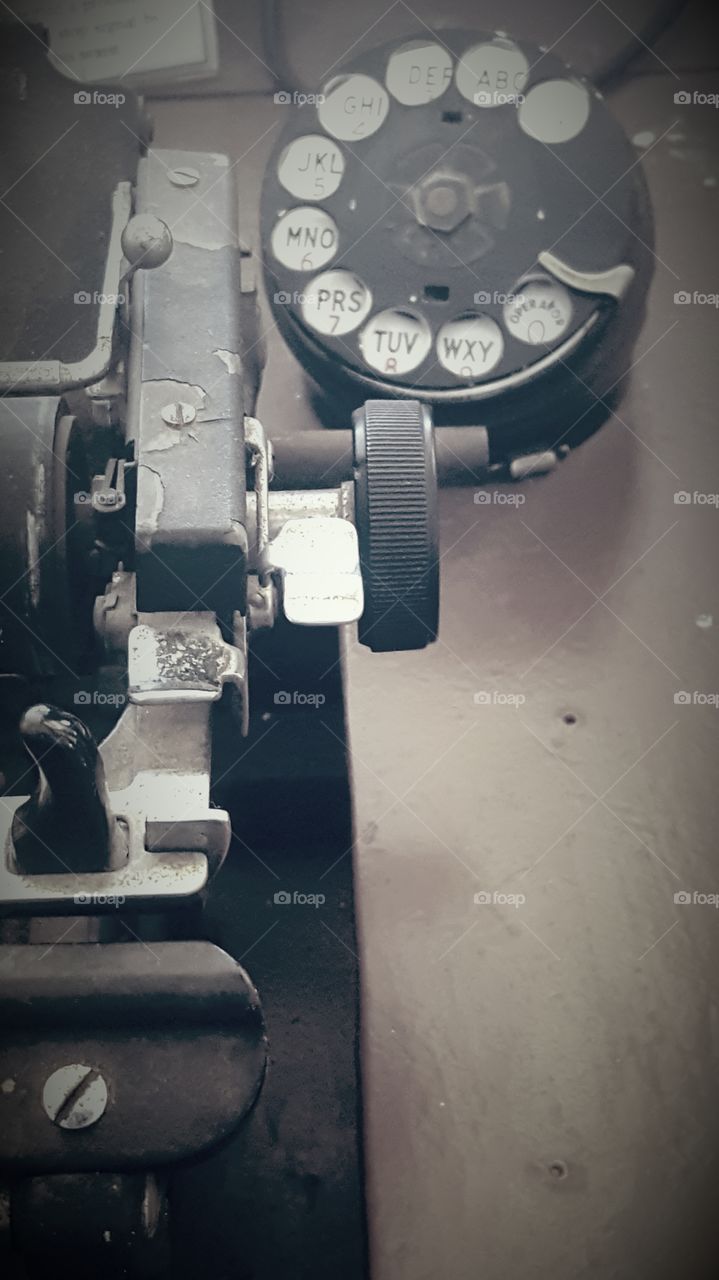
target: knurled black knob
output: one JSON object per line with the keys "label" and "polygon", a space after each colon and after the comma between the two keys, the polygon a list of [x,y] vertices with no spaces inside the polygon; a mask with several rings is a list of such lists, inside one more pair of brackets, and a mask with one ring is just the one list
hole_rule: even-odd
{"label": "knurled black knob", "polygon": [[438,493],[432,417],[429,408],[417,401],[370,400],[354,414],[354,442],[356,518],[366,605],[359,626],[359,641],[376,652],[420,649],[437,639],[439,608]]}

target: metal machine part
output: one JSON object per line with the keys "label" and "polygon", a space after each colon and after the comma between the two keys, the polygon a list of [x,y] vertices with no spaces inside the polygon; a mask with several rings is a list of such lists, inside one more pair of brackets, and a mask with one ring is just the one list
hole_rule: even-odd
{"label": "metal machine part", "polygon": [[102,762],[92,735],[82,721],[47,706],[36,706],[28,710],[21,721],[20,730],[28,753],[34,763],[38,778],[35,793],[15,810],[8,849],[11,868],[16,874],[30,876],[55,873],[59,864],[71,875],[100,870],[112,871],[123,864],[127,856],[127,829],[111,813]]}
{"label": "metal machine part", "polygon": [[87,498],[90,487],[90,465],[85,444],[58,397],[0,398],[0,432],[4,462],[0,472],[0,563],[2,567],[2,589],[0,593],[0,669],[7,672],[34,675],[52,671],[60,663],[72,663],[91,646],[91,633],[87,624],[87,609],[93,589],[87,572],[79,572],[92,546],[80,496]]}
{"label": "metal machine part", "polygon": [[398,402],[368,401],[355,417],[356,514],[366,583],[366,603],[359,629],[359,639],[374,651],[423,648],[437,637],[439,625],[439,527],[436,468],[431,417],[428,409],[417,401]]}
{"label": "metal machine part", "polygon": [[206,942],[152,942],[156,963],[148,967],[146,946],[140,944],[56,945],[51,980],[35,961],[46,952],[46,946],[0,946],[3,981],[0,997],[2,1011],[0,1164],[11,1176],[6,1188],[7,1213],[14,1243],[36,1274],[44,1275],[51,1258],[54,1271],[69,1264],[81,1276],[154,1276],[170,1264],[166,1178],[143,1171],[197,1156],[227,1137],[242,1121],[256,1100],[265,1073],[266,1045],[259,997],[243,969],[222,951]]}
{"label": "metal machine part", "polygon": [[[238,1124],[254,1102],[264,1074],[266,1055],[264,1028],[258,995],[244,970],[221,950],[207,942],[152,942],[157,961],[150,966],[145,946],[132,942],[57,946],[51,975],[31,962],[46,948],[29,945],[0,947],[4,976],[0,995],[4,1032],[0,1061],[0,1076],[13,1084],[1,1092],[0,1164],[22,1174],[117,1171],[160,1166],[195,1154],[217,1143]],[[192,1088],[192,1107],[187,1106],[188,1083],[200,1081],[203,1088]]]}
{"label": "metal machine part", "polygon": [[[224,156],[154,151],[140,161],[136,212],[161,218],[172,230],[174,248],[165,266],[142,277],[132,295],[128,418],[137,469],[137,507],[135,525],[138,608],[147,612],[213,611],[229,639],[234,612],[245,613],[246,538],[245,527],[245,448],[239,324],[240,258],[233,175]],[[181,165],[197,174],[191,185],[181,185],[172,179]]]}
{"label": "metal machine part", "polygon": [[353,403],[377,394],[393,398],[409,394],[434,406],[438,423],[486,426],[493,461],[553,444],[564,432],[573,443],[596,424],[589,411],[615,387],[629,363],[652,272],[652,220],[643,175],[630,145],[593,86],[550,53],[505,35],[444,30],[435,37],[394,41],[351,61],[293,114],[267,169],[261,210],[268,293],[281,329],[309,372]]}
{"label": "metal machine part", "polygon": [[[200,896],[225,857],[230,838],[229,815],[209,805],[210,742],[209,707],[206,702],[188,704],[182,701],[164,706],[129,706],[100,750],[106,773],[108,818],[121,833],[114,841],[115,856],[110,863],[108,852],[101,849],[89,865],[82,833],[89,814],[87,801],[69,812],[62,806],[53,808],[52,826],[45,828],[41,847],[45,855],[41,870],[24,858],[23,844],[17,845],[17,833],[24,834],[22,814],[37,809],[39,797],[7,796],[0,798],[0,843],[4,853],[0,873],[0,914],[76,913],[78,905],[101,913],[115,909],[118,899],[134,910],[154,910],[183,905]],[[75,716],[57,709],[45,709],[49,723],[60,727],[59,733],[80,735],[82,724]],[[85,866],[79,866],[77,856],[68,862],[68,846],[79,849]]]}
{"label": "metal machine part", "polygon": [[[129,1276],[150,1277],[167,1268],[170,1258],[169,1219],[166,1187],[163,1179],[144,1173],[72,1173],[18,1179],[7,1194],[8,1229],[29,1270],[32,1280],[39,1280],[50,1273],[65,1275],[69,1269],[78,1280],[97,1280],[98,1275],[114,1280]],[[38,1231],[38,1222],[44,1223],[44,1230]]]}
{"label": "metal machine part", "polygon": [[[0,1056],[0,1166],[8,1180],[11,1230],[32,1262],[42,1266],[59,1231],[61,1255],[88,1244],[88,1267],[109,1258],[104,1274],[152,1274],[161,1196],[147,1171],[186,1159],[222,1142],[252,1108],[265,1073],[266,1047],[258,995],[236,961],[206,942],[168,940],[198,929],[199,908],[230,847],[230,816],[211,800],[213,708],[227,700],[240,734],[249,726],[248,639],[281,619],[292,628],[359,624],[360,639],[375,649],[417,648],[434,640],[437,626],[436,476],[431,418],[418,402],[372,405],[357,419],[353,475],[326,492],[273,491],[273,449],[253,411],[259,371],[242,360],[256,304],[235,224],[236,194],[229,162],[218,155],[156,151],[138,155],[132,182],[119,164],[94,346],[48,367],[26,358],[5,366],[0,423],[11,466],[1,476],[0,673],[24,677],[31,691],[19,728],[29,763],[13,793],[0,797],[0,1003],[5,1031]],[[92,685],[100,670],[112,671],[118,690],[111,731],[97,741],[88,727]],[[60,1232],[57,1215],[85,1187],[93,1207],[108,1202],[106,1251],[71,1204]],[[121,906],[132,914],[131,943],[115,927]],[[41,1220],[33,1242],[27,1228],[33,1211]],[[50,944],[53,967],[34,965]]]}

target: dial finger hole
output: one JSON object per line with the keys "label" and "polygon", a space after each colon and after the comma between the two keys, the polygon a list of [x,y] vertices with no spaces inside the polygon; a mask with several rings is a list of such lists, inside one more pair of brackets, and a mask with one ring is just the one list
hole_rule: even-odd
{"label": "dial finger hole", "polygon": [[361,278],[352,272],[337,270],[323,273],[310,283],[301,308],[303,318],[306,324],[320,334],[330,336],[342,336],[355,330],[363,323],[372,308],[372,294]]}
{"label": "dial finger hole", "polygon": [[418,39],[407,43],[395,52],[389,59],[386,77],[387,88],[396,100],[405,106],[419,106],[436,100],[444,94],[452,80],[454,63],[451,53],[440,44]]}
{"label": "dial finger hole", "polygon": [[571,295],[565,287],[551,279],[529,281],[517,286],[511,301],[505,305],[503,313],[504,321],[508,331],[521,342],[534,346],[554,345],[567,331],[571,323],[574,309]]}
{"label": "dial finger hole", "polygon": [[586,126],[591,111],[591,99],[586,87],[577,81],[563,79],[547,80],[533,87],[519,107],[519,123],[524,133],[544,144],[560,144],[571,140],[580,134]]}
{"label": "dial finger hole", "polygon": [[489,317],[471,313],[467,313],[443,325],[438,334],[436,345],[437,356],[442,367],[462,380],[474,381],[487,375],[500,363],[504,350],[504,339],[500,326]]}
{"label": "dial finger hole", "polygon": [[382,374],[390,376],[401,376],[415,369],[424,361],[432,347],[432,334],[428,324],[422,317],[400,309],[388,309],[372,318],[360,335],[359,345],[366,363]]}
{"label": "dial finger hole", "polygon": [[332,196],[338,190],[346,169],[344,155],[337,143],[323,135],[306,135],[292,141],[282,152],[278,165],[278,178],[285,190],[298,199],[305,200],[319,200]]}
{"label": "dial finger hole", "polygon": [[479,107],[488,108],[517,103],[521,96],[529,75],[529,63],[523,51],[511,41],[498,39],[492,42],[478,44],[469,49],[459,61],[456,74],[457,87],[462,96]]}
{"label": "dial finger hole", "polygon": [[356,142],[371,136],[381,128],[389,112],[389,95],[382,85],[372,77],[362,74],[349,74],[335,77],[327,84],[318,107],[318,117],[323,128],[334,138],[345,141]]}
{"label": "dial finger hole", "polygon": [[338,227],[333,218],[322,209],[314,206],[301,206],[286,213],[279,218],[272,235],[271,245],[274,256],[284,266],[294,271],[315,271],[329,263],[337,252],[339,239]]}

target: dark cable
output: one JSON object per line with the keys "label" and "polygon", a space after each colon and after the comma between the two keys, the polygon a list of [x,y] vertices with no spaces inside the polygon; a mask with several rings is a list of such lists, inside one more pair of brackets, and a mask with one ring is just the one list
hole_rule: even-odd
{"label": "dark cable", "polygon": [[266,57],[274,76],[276,88],[288,92],[302,92],[307,90],[300,80],[291,64],[286,45],[282,0],[260,0],[261,22],[261,31]]}
{"label": "dark cable", "polygon": [[627,72],[641,57],[649,52],[663,35],[672,27],[686,7],[688,0],[664,0],[655,10],[641,30],[607,62],[593,73],[590,77],[605,94],[619,87]]}

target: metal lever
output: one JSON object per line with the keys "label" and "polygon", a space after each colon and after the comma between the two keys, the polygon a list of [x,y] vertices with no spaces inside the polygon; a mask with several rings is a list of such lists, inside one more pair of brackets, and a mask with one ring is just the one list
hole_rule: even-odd
{"label": "metal lever", "polygon": [[16,872],[26,875],[89,872],[112,870],[123,858],[116,837],[116,823],[110,808],[102,760],[91,732],[76,716],[47,705],[36,705],[24,714],[20,727],[25,747],[38,769],[38,783],[33,795],[15,812],[11,832],[11,856]]}
{"label": "metal lever", "polygon": [[266,552],[266,565],[281,576],[284,615],[291,623],[308,626],[334,626],[358,621],[364,610],[364,591],[359,559],[359,547],[356,529],[349,521],[339,518],[310,517],[287,521],[278,535],[269,545]]}

